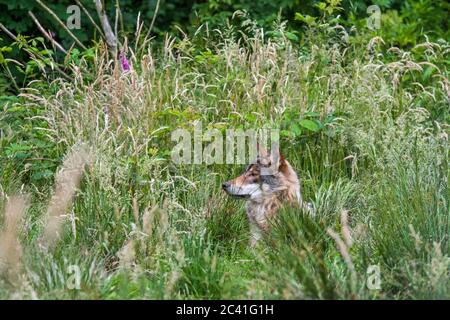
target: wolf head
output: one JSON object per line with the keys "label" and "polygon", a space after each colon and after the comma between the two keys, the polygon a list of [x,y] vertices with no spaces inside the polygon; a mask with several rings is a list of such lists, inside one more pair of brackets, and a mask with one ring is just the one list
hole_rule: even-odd
{"label": "wolf head", "polygon": [[291,179],[298,180],[294,171],[295,178],[288,175],[292,175],[290,166],[279,152],[278,144],[272,144],[272,148],[270,154],[258,145],[257,150],[257,156],[256,160],[249,164],[246,168],[243,174],[233,179],[222,184],[223,190],[228,194],[235,197],[252,200],[256,200],[279,193],[287,189]]}

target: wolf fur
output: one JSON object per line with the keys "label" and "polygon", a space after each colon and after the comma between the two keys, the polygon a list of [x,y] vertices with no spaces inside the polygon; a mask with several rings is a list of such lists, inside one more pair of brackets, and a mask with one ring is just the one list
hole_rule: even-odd
{"label": "wolf fur", "polygon": [[301,192],[300,181],[297,174],[289,163],[278,151],[278,146],[273,144],[271,153],[269,154],[263,149],[258,147],[258,154],[257,159],[248,166],[243,174],[229,181],[223,183],[222,187],[225,192],[231,196],[246,199],[246,210],[250,225],[250,245],[254,246],[261,237],[264,232],[268,232],[269,228],[269,220],[273,218],[281,207],[286,204],[309,210],[308,206],[303,203]]}

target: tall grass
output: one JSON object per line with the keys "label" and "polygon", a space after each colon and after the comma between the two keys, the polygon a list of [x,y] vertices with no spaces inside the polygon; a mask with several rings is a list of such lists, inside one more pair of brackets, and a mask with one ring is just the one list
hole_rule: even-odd
{"label": "tall grass", "polygon": [[[47,136],[63,151],[82,141],[92,148],[92,163],[80,185],[78,196],[69,195],[62,211],[71,210],[72,220],[62,225],[52,253],[42,258],[34,245],[43,215],[42,193],[47,196],[50,190],[29,190],[34,194],[29,217],[20,237],[25,247],[25,265],[21,291],[9,286],[0,286],[0,297],[69,298],[304,298],[353,299],[376,298],[450,298],[449,272],[448,139],[448,98],[448,81],[445,67],[435,69],[432,80],[422,78],[423,69],[448,53],[448,43],[425,44],[429,53],[416,62],[412,54],[384,47],[379,38],[362,45],[349,42],[345,30],[337,26],[324,26],[322,30],[311,32],[303,48],[293,47],[288,38],[267,39],[259,29],[238,39],[229,30],[217,31],[213,41],[200,33],[192,39],[167,38],[162,48],[147,47],[128,53],[132,63],[132,71],[122,72],[119,65],[106,60],[106,48],[98,46],[93,65],[80,65],[72,83],[57,80],[58,92],[54,95],[23,94],[29,107],[44,107]],[[283,128],[287,114],[293,114],[296,121],[313,113],[325,124],[321,130],[282,138],[281,151],[301,176],[304,197],[313,203],[315,215],[311,216],[291,208],[284,209],[273,223],[273,231],[257,249],[247,247],[249,233],[243,203],[223,196],[219,184],[243,170],[239,165],[174,165],[170,159],[170,131],[179,128],[191,129],[194,121],[201,120],[204,127],[224,128],[273,126]],[[367,288],[367,269],[376,264],[381,270],[381,289]],[[81,286],[77,289],[68,288],[71,264],[81,269]],[[14,189],[5,170],[0,185],[3,190]],[[87,69],[94,78],[87,82],[81,70]],[[197,47],[199,40],[207,49]]]}

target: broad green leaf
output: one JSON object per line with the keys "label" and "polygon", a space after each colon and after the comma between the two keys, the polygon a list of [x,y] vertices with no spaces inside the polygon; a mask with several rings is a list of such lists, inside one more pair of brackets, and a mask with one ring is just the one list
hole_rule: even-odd
{"label": "broad green leaf", "polygon": [[35,173],[31,176],[31,180],[36,181],[47,178],[51,177],[53,174],[53,172],[47,169],[43,169],[45,170],[41,170]]}
{"label": "broad green leaf", "polygon": [[296,13],[295,16],[295,20],[301,21],[307,23],[309,25],[314,25],[315,23],[316,18],[308,15],[304,16],[300,13]]}
{"label": "broad green leaf", "polygon": [[284,137],[289,137],[291,136],[291,132],[288,130],[281,130],[280,135]]}
{"label": "broad green leaf", "polygon": [[297,123],[293,123],[291,126],[292,134],[293,132],[294,136],[300,136],[302,131],[300,127]]}
{"label": "broad green leaf", "polygon": [[292,41],[299,41],[299,38],[294,33],[290,32],[286,32],[283,34],[287,37],[286,38]]}
{"label": "broad green leaf", "polygon": [[316,112],[307,112],[303,115],[305,116],[310,117],[318,117],[320,114]]}
{"label": "broad green leaf", "polygon": [[300,126],[301,126],[311,131],[316,132],[319,130],[319,127],[317,123],[311,120],[307,119],[303,119],[299,121]]}

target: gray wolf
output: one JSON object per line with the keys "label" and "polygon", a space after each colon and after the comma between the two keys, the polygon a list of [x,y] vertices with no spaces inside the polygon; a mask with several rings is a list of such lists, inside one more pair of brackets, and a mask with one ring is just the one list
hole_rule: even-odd
{"label": "gray wolf", "polygon": [[247,166],[243,174],[233,179],[222,184],[222,188],[228,195],[246,200],[246,209],[250,227],[251,238],[250,239],[250,245],[254,246],[264,233],[268,231],[269,227],[269,222],[277,213],[280,208],[286,204],[299,207],[309,211],[311,210],[308,204],[304,204],[302,200],[300,182],[296,172],[286,159],[279,152],[278,144],[273,144],[270,154],[264,149],[257,146],[257,159]]}

